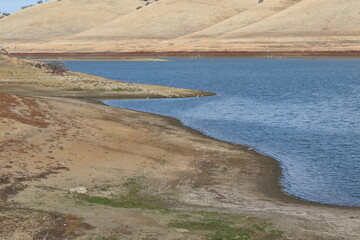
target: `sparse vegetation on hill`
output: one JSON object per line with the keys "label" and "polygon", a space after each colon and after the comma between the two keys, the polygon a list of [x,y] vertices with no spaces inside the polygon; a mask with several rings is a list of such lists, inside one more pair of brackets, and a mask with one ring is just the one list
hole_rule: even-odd
{"label": "sparse vegetation on hill", "polygon": [[0,11],[0,19],[6,17],[6,16],[10,16],[10,13],[5,13],[7,12],[1,13]]}
{"label": "sparse vegetation on hill", "polygon": [[21,7],[22,10],[27,8],[32,7],[36,5],[38,5],[49,1],[50,0],[45,1],[47,0],[42,1],[44,0],[39,0],[35,3],[37,4],[26,5]]}

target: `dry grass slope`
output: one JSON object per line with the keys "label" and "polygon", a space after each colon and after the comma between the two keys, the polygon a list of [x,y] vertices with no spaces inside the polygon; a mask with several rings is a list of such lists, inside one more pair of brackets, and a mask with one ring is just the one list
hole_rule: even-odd
{"label": "dry grass slope", "polygon": [[301,1],[301,0],[286,1],[282,0],[274,0],[270,1],[266,1],[262,4],[257,4],[253,6],[245,11],[238,14],[232,17],[210,27],[202,30],[183,37],[194,38],[215,38],[232,31],[260,22],[274,15]]}
{"label": "dry grass slope", "polygon": [[0,21],[0,42],[4,42],[12,51],[25,52],[29,51],[44,52],[65,51],[63,52],[82,51],[96,52],[175,51],[265,51],[269,50],[290,51],[360,51],[360,5],[357,0],[266,0],[260,5],[257,0],[149,0],[94,0],[90,1],[80,0],[61,0],[39,5],[19,12]]}
{"label": "dry grass slope", "polygon": [[179,37],[206,28],[248,9],[257,3],[253,0],[243,0],[239,2],[238,0],[225,0],[221,1],[215,0],[199,0],[195,1],[191,0],[161,0],[147,7],[114,20],[108,23],[83,33],[79,34],[70,39],[105,39],[109,40],[128,39],[169,39]]}
{"label": "dry grass slope", "polygon": [[123,15],[136,10],[138,6],[144,5],[144,1],[138,0],[65,0],[61,1],[53,1],[34,6],[23,10],[3,19],[0,24],[0,41],[38,42],[41,42],[68,37],[87,30],[117,18]]}
{"label": "dry grass slope", "polygon": [[280,35],[285,37],[288,36],[326,36],[330,35],[337,36],[345,36],[349,35],[356,36],[360,36],[360,6],[359,1],[355,0],[339,1],[341,0],[305,0],[301,1],[288,1],[291,2],[298,2],[263,20],[243,28],[239,28],[234,31],[228,33],[220,36],[226,38],[237,38],[246,34],[259,35],[266,35],[275,36]]}

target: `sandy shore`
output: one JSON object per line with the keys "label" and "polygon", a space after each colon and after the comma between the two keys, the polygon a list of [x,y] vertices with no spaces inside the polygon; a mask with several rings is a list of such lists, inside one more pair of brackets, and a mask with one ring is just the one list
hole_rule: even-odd
{"label": "sandy shore", "polygon": [[[97,91],[111,85],[113,81],[76,73],[69,73],[59,76],[23,63],[18,64],[0,61],[0,120],[0,186],[1,190],[0,219],[0,238],[11,239],[21,235],[23,240],[30,236],[40,239],[92,239],[231,239],[237,236],[243,239],[322,239],[327,240],[344,239],[354,240],[359,239],[360,209],[324,205],[302,201],[284,194],[278,183],[280,169],[275,160],[257,153],[248,148],[215,140],[181,125],[176,119],[100,105],[77,97],[127,97],[132,94],[137,97],[155,96],[159,97],[211,95],[210,93],[132,84],[130,90],[116,91],[107,90]],[[70,91],[79,81],[85,89]],[[134,94],[134,88],[142,90]]]}

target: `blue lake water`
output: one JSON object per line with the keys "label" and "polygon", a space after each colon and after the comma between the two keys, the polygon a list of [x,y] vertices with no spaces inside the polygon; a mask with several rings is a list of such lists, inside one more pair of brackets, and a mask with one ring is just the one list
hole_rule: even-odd
{"label": "blue lake water", "polygon": [[203,90],[215,92],[217,96],[202,98],[150,100],[104,101],[109,105],[176,117],[185,125],[191,127],[217,139],[252,147],[259,152],[273,157],[279,161],[283,170],[282,184],[286,192],[306,200],[346,206],[360,206],[360,59],[264,59],[260,58],[196,59],[181,58],[163,62],[67,62],[69,69],[96,75],[112,79],[132,82]]}

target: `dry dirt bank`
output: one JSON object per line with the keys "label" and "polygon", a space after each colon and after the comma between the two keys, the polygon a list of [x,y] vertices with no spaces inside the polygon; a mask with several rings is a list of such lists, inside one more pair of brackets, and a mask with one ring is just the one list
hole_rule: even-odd
{"label": "dry dirt bank", "polygon": [[[214,140],[183,126],[174,119],[127,110],[108,107],[71,98],[40,98],[34,94],[34,83],[22,89],[22,84],[11,83],[14,88],[0,86],[2,91],[17,90],[31,96],[0,93],[0,186],[1,190],[0,221],[0,238],[13,239],[19,235],[21,240],[33,235],[37,239],[167,239],[318,239],[328,240],[343,239],[355,240],[359,238],[358,228],[360,221],[358,208],[344,208],[312,204],[297,200],[282,194],[277,183],[279,168],[273,160],[256,153],[250,149]],[[16,81],[24,82],[33,74],[31,68],[24,67]],[[68,193],[71,188],[84,194]],[[60,77],[44,73],[50,79]],[[48,97],[56,91],[45,91]],[[2,76],[0,82],[10,81]],[[64,74],[62,81],[66,82],[68,78]],[[50,85],[45,90],[57,88]]]}

